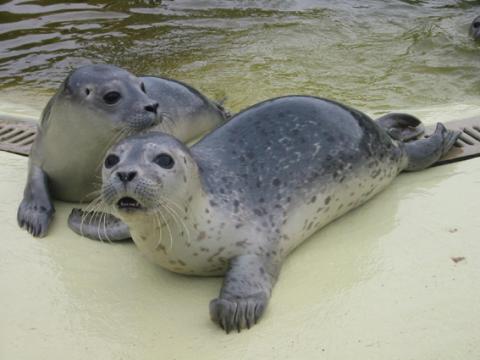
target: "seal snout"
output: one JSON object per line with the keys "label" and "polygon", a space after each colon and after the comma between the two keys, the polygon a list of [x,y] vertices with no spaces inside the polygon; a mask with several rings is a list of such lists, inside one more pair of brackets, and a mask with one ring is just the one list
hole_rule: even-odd
{"label": "seal snout", "polygon": [[154,102],[154,103],[146,105],[144,108],[147,112],[151,112],[155,114],[157,114],[157,109],[158,111],[159,104],[158,102]]}
{"label": "seal snout", "polygon": [[118,171],[116,174],[118,178],[119,178],[121,182],[126,184],[126,183],[130,182],[137,176],[137,172],[135,171]]}

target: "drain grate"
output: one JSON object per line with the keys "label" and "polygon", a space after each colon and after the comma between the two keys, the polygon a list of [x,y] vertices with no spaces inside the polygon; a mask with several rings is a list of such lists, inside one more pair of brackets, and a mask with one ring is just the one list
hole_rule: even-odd
{"label": "drain grate", "polygon": [[35,121],[28,119],[24,119],[16,117],[2,115],[0,118],[0,151],[5,151],[28,156],[37,132],[37,124]]}
{"label": "drain grate", "polygon": [[[468,159],[480,156],[480,117],[475,117],[466,119],[456,120],[443,123],[449,129],[461,131],[461,134],[453,147],[445,156],[435,163],[435,165],[441,165]],[[427,127],[427,132],[431,133],[434,129],[434,125],[430,127]]]}

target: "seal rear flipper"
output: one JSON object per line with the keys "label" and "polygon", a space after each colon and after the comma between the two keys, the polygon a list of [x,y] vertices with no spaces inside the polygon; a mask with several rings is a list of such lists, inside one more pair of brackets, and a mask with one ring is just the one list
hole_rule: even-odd
{"label": "seal rear flipper", "polygon": [[127,225],[117,218],[110,214],[98,212],[85,212],[80,209],[74,208],[70,214],[68,220],[68,224],[71,230],[80,235],[94,240],[105,241],[120,241],[131,240],[130,232]]}
{"label": "seal rear flipper", "polygon": [[407,167],[403,170],[408,171],[416,171],[424,169],[432,165],[448,152],[452,147],[459,136],[461,132],[453,130],[448,130],[442,123],[438,123],[434,133],[430,137],[404,144],[408,159]]}
{"label": "seal rear flipper", "polygon": [[394,139],[399,141],[406,142],[414,140],[420,138],[425,132],[425,128],[422,122],[417,118],[409,114],[403,113],[389,113],[375,120],[376,123],[381,127]]}
{"label": "seal rear flipper", "polygon": [[27,231],[35,237],[44,237],[46,234],[54,214],[55,210],[48,191],[48,176],[39,166],[31,165],[29,170],[27,182],[24,192],[24,197],[17,211],[17,221],[19,226]]}

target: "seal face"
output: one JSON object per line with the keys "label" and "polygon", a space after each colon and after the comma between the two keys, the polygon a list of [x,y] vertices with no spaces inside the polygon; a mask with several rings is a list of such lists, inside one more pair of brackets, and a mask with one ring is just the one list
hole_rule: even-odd
{"label": "seal face", "polygon": [[64,82],[63,88],[56,96],[55,102],[49,110],[49,116],[43,118],[48,122],[55,114],[56,107],[60,106],[59,102],[66,107],[78,107],[73,113],[69,114],[69,119],[73,117],[75,121],[87,121],[84,111],[95,118],[104,118],[116,128],[144,129],[159,123],[161,119],[157,114],[159,103],[147,95],[144,81],[123,69],[108,65],[88,65],[80,68],[69,75]]}
{"label": "seal face", "polygon": [[54,211],[50,195],[60,200],[79,202],[91,200],[98,191],[102,160],[107,149],[114,143],[125,136],[151,130],[163,131],[173,135],[184,141],[192,140],[225,120],[225,114],[222,109],[189,86],[173,80],[154,77],[136,77],[127,71],[111,65],[88,65],[73,71],[47,105],[43,113],[39,131],[30,155],[29,174],[24,199],[19,207],[18,218],[19,225],[25,228],[35,236],[44,236]]}
{"label": "seal face", "polygon": [[171,271],[197,275],[225,275],[225,281],[219,297],[210,303],[211,318],[227,331],[251,327],[263,313],[284,259],[297,246],[324,225],[368,200],[383,189],[403,170],[416,170],[434,163],[447,147],[453,146],[452,137],[442,126],[428,139],[404,143],[394,140],[377,124],[360,112],[329,100],[303,96],[291,96],[266,101],[242,112],[189,149],[177,140],[165,134],[152,133],[126,138],[110,149],[104,163],[102,197],[107,206],[128,225],[136,245],[150,260]]}

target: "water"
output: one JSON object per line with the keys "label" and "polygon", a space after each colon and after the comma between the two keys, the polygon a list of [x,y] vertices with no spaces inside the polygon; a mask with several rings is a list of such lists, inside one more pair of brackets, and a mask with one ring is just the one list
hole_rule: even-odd
{"label": "water", "polygon": [[151,74],[167,76],[188,82],[213,98],[227,97],[227,106],[235,111],[269,97],[290,94],[309,94],[332,98],[372,113],[380,113],[392,109],[417,108],[442,104],[477,104],[479,96],[480,47],[468,37],[468,25],[480,11],[480,1],[453,1],[441,0],[419,1],[380,1],[249,0],[99,1],[78,1],[62,2],[50,0],[34,1],[11,0],[0,2],[0,100],[41,108],[71,69],[87,63],[112,63],[138,74]]}

